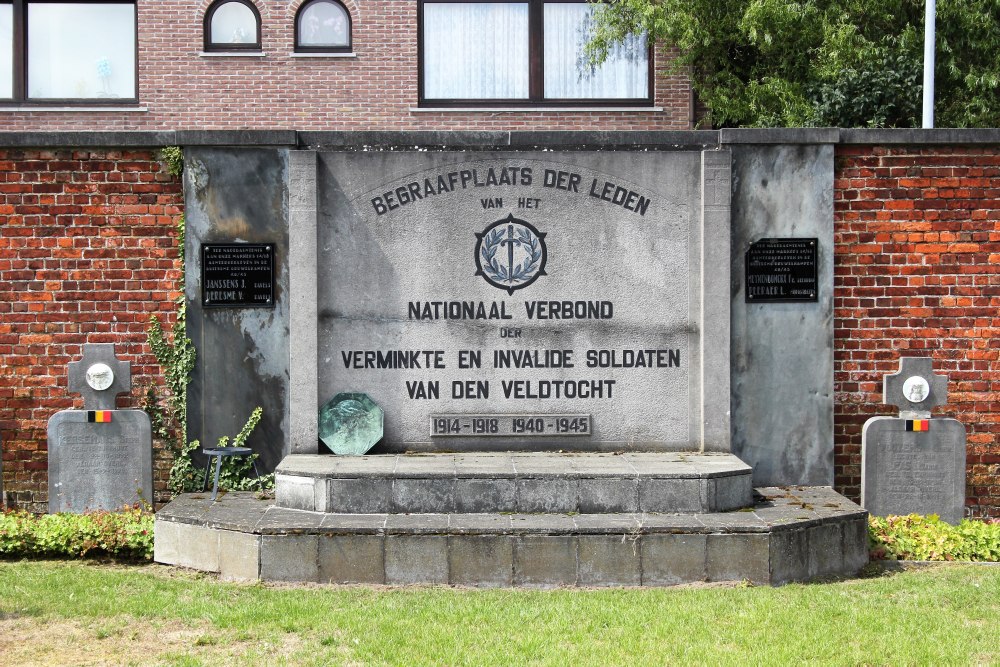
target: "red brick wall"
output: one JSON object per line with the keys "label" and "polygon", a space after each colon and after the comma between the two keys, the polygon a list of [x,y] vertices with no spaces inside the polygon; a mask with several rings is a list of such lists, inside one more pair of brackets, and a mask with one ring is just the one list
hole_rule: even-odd
{"label": "red brick wall", "polygon": [[882,403],[882,376],[897,371],[899,356],[932,356],[936,372],[949,375],[949,405],[935,409],[933,415],[958,418],[968,431],[967,512],[974,516],[1000,516],[1000,299],[1000,147],[918,147],[839,146],[836,151],[835,190],[835,458],[837,490],[857,500],[860,492],[861,431],[866,418],[895,413]]}
{"label": "red brick wall", "polygon": [[[857,500],[860,489],[860,431],[868,416],[893,413],[882,404],[881,377],[897,370],[900,355],[933,356],[937,372],[949,374],[950,403],[934,414],[959,418],[968,428],[968,505],[973,516],[1000,516],[1000,266],[1000,147],[908,147],[838,146],[835,187],[835,454],[837,489]],[[83,406],[80,398],[66,393],[66,365],[79,357],[82,342],[116,342],[120,356],[133,362],[134,394],[119,399],[119,407],[138,407],[141,388],[157,380],[158,369],[144,341],[150,313],[172,322],[179,271],[174,223],[183,206],[180,185],[148,151],[0,150],[0,435],[3,441],[3,488],[9,502],[43,512],[47,501],[46,421],[56,410]],[[166,459],[157,455],[157,489],[164,488]]]}
{"label": "red brick wall", "polygon": [[[118,407],[140,408],[142,389],[159,380],[159,369],[146,344],[146,328],[150,315],[156,313],[163,322],[173,323],[180,273],[175,223],[183,208],[180,181],[169,175],[151,150],[0,150],[0,432],[3,462],[3,490],[8,503],[38,512],[47,510],[47,420],[58,410],[83,407],[81,396],[67,394],[67,363],[80,359],[82,343],[115,342],[118,356],[132,362],[133,394],[119,397]],[[165,489],[167,463],[162,455],[156,456],[156,489]]]}
{"label": "red brick wall", "polygon": [[[348,0],[344,3],[352,14],[354,58],[293,58],[293,19],[301,0],[254,0],[262,19],[262,49],[266,57],[202,57],[204,12],[210,1],[155,0],[139,2],[139,102],[146,112],[27,112],[0,110],[0,126],[4,130],[290,129],[307,130],[526,130],[530,129],[587,130],[659,130],[691,128],[691,90],[687,76],[656,76],[654,102],[662,111],[557,112],[549,111],[490,112],[412,112],[417,106],[417,3],[413,0],[378,0],[359,4]],[[659,48],[655,56],[656,71],[663,71],[670,58],[670,50]]]}

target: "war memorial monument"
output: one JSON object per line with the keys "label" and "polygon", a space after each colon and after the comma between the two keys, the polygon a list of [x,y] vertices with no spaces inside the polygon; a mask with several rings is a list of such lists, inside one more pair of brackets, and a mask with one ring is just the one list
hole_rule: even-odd
{"label": "war memorial monument", "polygon": [[[341,145],[317,135],[307,149],[191,147],[186,154],[189,331],[202,360],[190,393],[189,420],[204,442],[232,430],[232,418],[264,403],[265,466],[276,470],[276,498],[264,501],[251,493],[179,496],[156,515],[156,561],[216,572],[227,578],[358,583],[444,583],[481,586],[646,585],[733,580],[772,584],[854,573],[867,561],[866,512],[833,490],[832,146],[701,146],[698,131],[677,144],[641,151],[615,145],[500,144],[472,137],[428,148],[412,142]],[[349,447],[336,435],[350,423]]]}

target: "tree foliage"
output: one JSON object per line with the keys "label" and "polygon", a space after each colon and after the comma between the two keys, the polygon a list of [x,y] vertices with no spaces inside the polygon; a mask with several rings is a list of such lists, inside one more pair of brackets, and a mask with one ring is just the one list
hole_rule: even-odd
{"label": "tree foliage", "polygon": [[[708,110],[708,125],[766,127],[777,126],[910,127],[921,124],[924,0],[613,0],[596,8],[587,54],[593,63],[602,62],[610,51],[625,35],[646,33],[650,39],[678,46],[682,53],[670,69],[689,72],[698,96]],[[1000,127],[1000,0],[944,0],[937,5],[936,72],[936,125],[944,127]]]}

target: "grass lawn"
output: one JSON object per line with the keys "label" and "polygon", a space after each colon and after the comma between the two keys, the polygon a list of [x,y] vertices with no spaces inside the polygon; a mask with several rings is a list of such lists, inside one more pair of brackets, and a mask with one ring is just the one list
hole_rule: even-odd
{"label": "grass lawn", "polygon": [[644,590],[477,591],[439,587],[396,589],[365,587],[238,585],[221,583],[211,577],[160,566],[124,566],[69,562],[0,561],[0,665],[112,664],[162,665],[493,664],[791,664],[805,662],[840,664],[1000,664],[1000,567],[942,566],[867,579],[777,588],[710,586]]}

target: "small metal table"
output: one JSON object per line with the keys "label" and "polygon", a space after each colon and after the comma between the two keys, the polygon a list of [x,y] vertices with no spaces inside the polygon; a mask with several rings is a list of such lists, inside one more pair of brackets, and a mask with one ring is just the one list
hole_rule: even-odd
{"label": "small metal table", "polygon": [[[203,486],[203,491],[207,490],[209,468],[211,464],[212,456],[216,459],[213,488],[211,500],[214,502],[217,496],[222,457],[228,456],[249,456],[253,454],[253,450],[248,447],[209,447],[202,449],[202,454],[206,456],[206,463]],[[256,464],[256,460],[252,459],[253,469],[257,479],[260,490],[263,491],[262,482]]]}

